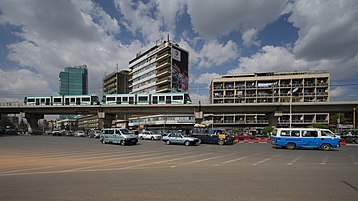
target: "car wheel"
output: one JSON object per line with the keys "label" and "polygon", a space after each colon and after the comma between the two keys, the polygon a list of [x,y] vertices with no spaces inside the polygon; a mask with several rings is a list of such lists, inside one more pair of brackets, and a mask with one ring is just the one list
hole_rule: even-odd
{"label": "car wheel", "polygon": [[171,143],[168,139],[166,142],[167,145],[170,145]]}
{"label": "car wheel", "polygon": [[190,144],[190,142],[189,141],[185,141],[184,145],[185,144],[187,146],[191,145]]}
{"label": "car wheel", "polygon": [[126,144],[124,140],[123,140],[119,143],[123,146],[127,145]]}
{"label": "car wheel", "polygon": [[358,138],[356,138],[354,142],[357,144],[358,144]]}
{"label": "car wheel", "polygon": [[152,142],[154,139],[154,137],[151,137]]}
{"label": "car wheel", "polygon": [[141,135],[140,139],[143,140],[144,139]]}
{"label": "car wheel", "polygon": [[321,149],[324,151],[329,151],[331,149],[331,145],[329,144],[322,144]]}
{"label": "car wheel", "polygon": [[102,143],[104,144],[108,143],[104,140],[102,140]]}
{"label": "car wheel", "polygon": [[223,140],[219,140],[218,143],[220,145],[224,145],[224,141]]}
{"label": "car wheel", "polygon": [[293,143],[287,143],[286,146],[287,149],[291,150],[295,149],[295,146],[297,146]]}

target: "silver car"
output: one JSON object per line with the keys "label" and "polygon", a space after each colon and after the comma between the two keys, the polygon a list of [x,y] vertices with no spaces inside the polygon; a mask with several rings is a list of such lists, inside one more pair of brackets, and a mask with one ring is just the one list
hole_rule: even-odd
{"label": "silver car", "polygon": [[171,133],[167,135],[162,137],[162,141],[164,141],[167,145],[172,144],[183,144],[187,146],[192,145],[199,145],[201,143],[200,139],[193,137],[186,136],[180,133]]}
{"label": "silver car", "polygon": [[144,140],[144,139],[155,140],[160,140],[162,137],[163,136],[159,134],[155,134],[150,131],[145,131],[143,132],[138,135],[139,139]]}

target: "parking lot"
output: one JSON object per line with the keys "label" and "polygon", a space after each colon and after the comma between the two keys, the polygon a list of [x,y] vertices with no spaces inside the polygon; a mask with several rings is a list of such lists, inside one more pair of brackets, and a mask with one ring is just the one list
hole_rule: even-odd
{"label": "parking lot", "polygon": [[333,151],[326,152],[318,150],[295,150],[275,149],[266,143],[241,143],[223,146],[202,144],[198,146],[166,145],[160,141],[141,140],[138,145],[128,146],[101,144],[98,139],[47,136],[2,136],[0,140],[0,200],[140,200],[292,200],[356,200],[358,193],[358,145],[349,145]]}

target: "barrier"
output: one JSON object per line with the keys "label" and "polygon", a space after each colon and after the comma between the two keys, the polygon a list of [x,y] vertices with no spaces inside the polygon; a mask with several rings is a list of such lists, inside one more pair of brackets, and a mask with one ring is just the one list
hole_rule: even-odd
{"label": "barrier", "polygon": [[254,138],[253,142],[256,143],[260,142],[259,141],[259,138]]}
{"label": "barrier", "polygon": [[267,143],[271,143],[271,138],[268,138],[267,141]]}
{"label": "barrier", "polygon": [[261,142],[265,142],[266,138],[260,138],[259,142],[260,141]]}
{"label": "barrier", "polygon": [[238,143],[239,141],[239,137],[237,135],[234,141],[234,143]]}
{"label": "barrier", "polygon": [[245,143],[247,143],[251,140],[250,139],[249,137],[245,137],[244,140]]}
{"label": "barrier", "polygon": [[341,146],[344,145],[348,144],[347,143],[345,139],[341,139],[339,143]]}

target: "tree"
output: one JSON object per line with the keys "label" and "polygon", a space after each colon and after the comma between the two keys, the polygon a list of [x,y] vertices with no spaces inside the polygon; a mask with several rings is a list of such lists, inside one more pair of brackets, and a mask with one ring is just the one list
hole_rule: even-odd
{"label": "tree", "polygon": [[272,126],[268,126],[262,129],[262,133],[266,134],[270,134],[273,130],[274,128]]}

